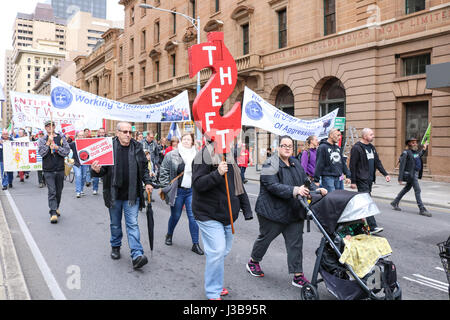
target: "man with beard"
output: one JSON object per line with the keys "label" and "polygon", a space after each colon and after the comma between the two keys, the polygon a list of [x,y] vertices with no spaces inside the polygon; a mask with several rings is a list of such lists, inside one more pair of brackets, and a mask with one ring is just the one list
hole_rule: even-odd
{"label": "man with beard", "polygon": [[425,153],[427,149],[428,143],[424,143],[423,150],[419,151],[418,140],[413,137],[406,140],[406,148],[403,152],[400,158],[400,164],[398,181],[401,184],[406,181],[406,186],[402,189],[395,199],[390,203],[394,210],[401,211],[399,207],[399,203],[404,195],[412,188],[414,189],[417,204],[419,208],[419,214],[429,217],[432,216],[423,205],[421,198],[421,189],[418,180],[422,178],[423,170],[423,164],[422,157]]}

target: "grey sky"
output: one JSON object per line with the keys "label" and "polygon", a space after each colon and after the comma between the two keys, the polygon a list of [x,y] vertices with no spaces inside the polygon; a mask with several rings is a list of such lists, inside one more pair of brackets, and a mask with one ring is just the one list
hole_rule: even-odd
{"label": "grey sky", "polygon": [[[12,49],[12,43],[13,25],[17,12],[28,13],[33,13],[37,3],[51,3],[51,0],[15,0],[11,1],[2,1],[2,8],[0,11],[0,43],[2,44],[0,47],[0,83],[4,85],[4,58],[6,49]],[[107,0],[107,19],[115,21],[123,20],[123,6],[118,4],[120,0]]]}

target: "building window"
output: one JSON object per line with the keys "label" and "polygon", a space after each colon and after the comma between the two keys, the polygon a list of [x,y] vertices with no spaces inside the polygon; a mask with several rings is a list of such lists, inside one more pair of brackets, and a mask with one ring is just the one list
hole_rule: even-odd
{"label": "building window", "polygon": [[159,21],[156,21],[154,27],[154,39],[155,43],[159,43],[160,41],[160,25]]}
{"label": "building window", "polygon": [[281,9],[283,10],[278,11],[278,35],[279,43],[278,48],[283,48],[287,46],[287,16],[286,9]]}
{"label": "building window", "polygon": [[176,54],[172,54],[171,56],[172,70],[172,77],[175,77],[176,75]]}
{"label": "building window", "polygon": [[426,65],[430,65],[430,53],[426,53],[428,54],[416,55],[418,56],[408,57],[402,58],[403,70],[403,76],[408,76],[421,74],[425,74],[426,72]]}
{"label": "building window", "polygon": [[141,88],[142,90],[145,86],[146,79],[146,68],[147,67],[143,66],[141,68],[141,75],[140,79]]}
{"label": "building window", "polygon": [[159,71],[160,73],[160,66],[159,61],[155,61],[155,71],[154,69],[155,82],[159,82],[160,78]]}
{"label": "building window", "polygon": [[[142,8],[141,9],[141,17],[144,17],[146,14],[146,10],[148,9]],[[141,2],[142,4],[146,4],[147,2],[146,0],[142,0]]]}
{"label": "building window", "polygon": [[118,82],[118,95],[120,98],[123,94],[123,78],[121,77],[119,77]]}
{"label": "building window", "polygon": [[131,71],[129,73],[129,92],[131,95],[134,91],[134,73],[135,72]]}
{"label": "building window", "polygon": [[144,29],[141,33],[141,52],[142,52],[146,50],[146,32]]}
{"label": "building window", "polygon": [[134,6],[130,8],[130,25],[133,25],[134,23],[135,14],[135,10]]}
{"label": "building window", "polygon": [[[172,34],[176,34],[176,14],[174,13],[172,13]],[[175,11],[175,9],[172,10]]]}
{"label": "building window", "polygon": [[130,61],[132,58],[133,60],[134,54],[134,38],[131,38],[130,41],[129,56]]}
{"label": "building window", "polygon": [[249,24],[246,24],[242,26],[243,42],[243,55],[245,55],[249,54]]}
{"label": "building window", "polygon": [[215,12],[219,12],[220,10],[220,1],[219,0],[215,0]]}
{"label": "building window", "polygon": [[123,47],[122,44],[119,48],[119,66],[123,64]]}
{"label": "building window", "polygon": [[425,10],[425,0],[405,0],[405,6],[406,14],[409,14],[424,10]]}
{"label": "building window", "polygon": [[335,78],[331,78],[324,84],[320,92],[319,99],[319,117],[324,116],[334,110],[339,108],[337,117],[345,117],[345,102],[346,96],[345,89],[342,83],[339,79]]}
{"label": "building window", "polygon": [[192,18],[196,19],[196,0],[189,0],[189,11],[191,14]]}
{"label": "building window", "polygon": [[324,33],[325,37],[327,35],[336,33],[336,13],[335,0],[324,0]]}

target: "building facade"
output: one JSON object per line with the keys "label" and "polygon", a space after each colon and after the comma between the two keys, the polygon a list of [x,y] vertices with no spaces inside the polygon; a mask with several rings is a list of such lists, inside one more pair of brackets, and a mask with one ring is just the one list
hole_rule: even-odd
{"label": "building facade", "polygon": [[2,116],[2,128],[8,125],[12,117],[12,112],[10,100],[10,91],[12,90],[14,65],[13,60],[13,50],[5,50],[5,64],[4,68],[5,72],[4,87],[5,102],[3,103]]}
{"label": "building facade", "polygon": [[[245,85],[283,111],[299,118],[316,118],[339,107],[339,116],[346,118],[344,134],[346,143],[345,152],[356,142],[361,128],[372,127],[376,134],[375,145],[387,170],[393,174],[407,137],[414,136],[421,138],[430,122],[432,123],[431,140],[426,159],[425,177],[450,182],[450,168],[445,165],[450,159],[450,95],[448,91],[427,89],[426,65],[450,62],[450,0],[366,0],[321,1],[313,0],[298,1],[288,0],[216,0],[206,1],[184,0],[159,1],[155,0],[122,0],[125,20],[124,31],[117,44],[116,92],[117,100],[136,104],[153,103],[165,100],[187,89],[192,103],[196,93],[196,81],[188,76],[188,48],[196,43],[196,30],[187,19],[175,14],[139,8],[139,4],[144,2],[159,8],[168,9],[201,19],[200,41],[206,41],[207,32],[223,31],[226,45],[236,60],[238,71],[238,84],[223,108],[225,113],[237,101],[242,101]],[[250,145],[254,162],[261,163],[265,160],[266,148],[276,143],[275,136],[261,130],[250,130],[241,138]],[[136,126],[137,130],[155,129],[164,137],[168,131],[168,125],[144,124]],[[200,72],[202,85],[210,78],[210,72],[206,69]]]}
{"label": "building facade", "polygon": [[56,17],[67,20],[79,11],[83,12],[87,12],[91,13],[93,17],[102,19],[106,19],[107,5],[106,0],[51,0],[51,6],[53,7]]}

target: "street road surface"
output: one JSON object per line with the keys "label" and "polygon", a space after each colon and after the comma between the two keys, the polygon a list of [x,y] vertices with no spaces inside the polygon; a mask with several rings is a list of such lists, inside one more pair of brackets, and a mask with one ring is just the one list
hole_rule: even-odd
{"label": "street road surface", "polygon": [[[32,299],[168,299],[183,299],[204,300],[204,271],[205,257],[197,255],[190,250],[192,245],[185,212],[176,228],[171,248],[164,243],[170,211],[168,206],[160,200],[156,191],[153,196],[156,201],[153,205],[155,216],[155,247],[152,254],[149,248],[145,212],[140,213],[141,240],[150,262],[140,270],[133,270],[124,226],[124,235],[120,260],[110,259],[109,228],[109,214],[103,203],[101,183],[99,196],[92,195],[92,187],[85,189],[86,196],[79,199],[75,197],[75,184],[66,182],[62,196],[61,217],[57,225],[50,224],[49,219],[46,188],[38,189],[36,172],[24,184],[15,179],[13,189],[1,192],[0,196],[12,234],[17,252]],[[391,258],[397,267],[397,276],[403,291],[403,299],[434,300],[448,300],[447,280],[438,255],[437,243],[446,240],[450,233],[450,211],[445,209],[428,207],[433,218],[419,216],[417,206],[409,204],[401,204],[403,211],[397,212],[390,209],[389,201],[376,200],[382,213],[377,218],[378,224],[386,229],[380,235],[387,238],[393,250]],[[299,300],[299,289],[291,285],[292,275],[288,274],[284,240],[282,235],[272,243],[261,265],[266,276],[262,278],[255,278],[248,273],[245,267],[258,232],[258,222],[255,215],[253,220],[245,221],[241,215],[235,224],[236,232],[232,249],[225,263],[225,285],[231,292],[226,299],[259,300]],[[310,279],[315,259],[315,251],[319,245],[321,234],[311,221],[311,233],[304,233],[304,269],[306,277]],[[258,194],[259,184],[250,182],[245,185],[253,208]],[[318,285],[320,298],[324,300],[335,300],[322,283]],[[24,222],[21,230],[17,217]],[[29,233],[25,238],[22,229]]]}

